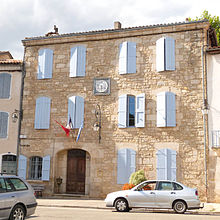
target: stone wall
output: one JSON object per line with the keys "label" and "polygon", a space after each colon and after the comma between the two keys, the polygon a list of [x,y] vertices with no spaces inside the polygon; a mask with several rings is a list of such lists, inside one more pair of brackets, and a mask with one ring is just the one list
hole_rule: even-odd
{"label": "stone wall", "polygon": [[[156,153],[159,148],[170,148],[177,151],[177,180],[189,186],[198,188],[203,199],[205,195],[205,189],[203,135],[203,118],[201,110],[203,102],[201,49],[203,44],[206,44],[206,31],[208,27],[208,23],[191,24],[175,25],[145,29],[106,33],[105,32],[72,36],[40,39],[34,39],[23,41],[25,48],[26,77],[25,79],[23,104],[24,114],[21,133],[28,137],[21,140],[21,144],[27,147],[21,147],[22,154],[29,156],[37,155],[43,156],[48,154],[52,156],[50,181],[47,185],[46,194],[52,194],[55,184],[56,172],[63,172],[63,166],[60,166],[60,171],[55,170],[60,160],[56,157],[62,150],[65,155],[65,150],[76,148],[86,150],[90,157],[89,197],[104,197],[109,192],[119,189],[123,186],[116,184],[117,170],[117,150],[121,148],[131,148],[137,151],[136,162],[136,170],[144,168],[147,179],[156,179]],[[122,94],[138,95],[144,92],[146,99],[145,128],[118,128],[118,97]],[[54,120],[66,125],[68,106],[68,96],[79,95],[84,97],[85,103],[84,125],[79,142],[75,143],[76,131],[73,138],[67,138],[64,132]],[[156,123],[156,94],[162,91],[173,91],[176,95],[176,116],[177,126],[172,128],[157,128]],[[156,72],[156,40],[164,36],[169,36],[175,39],[176,71]],[[118,60],[119,44],[125,41],[133,41],[137,43],[137,74],[118,75]],[[47,96],[51,98],[51,107],[50,130],[34,130],[35,102],[38,96]],[[76,45],[83,45],[87,48],[86,53],[86,77],[70,78],[69,73],[70,48]],[[53,79],[37,80],[38,52],[42,48],[54,49]],[[99,77],[111,78],[111,94],[107,96],[93,96],[93,79]],[[102,113],[101,144],[98,143],[98,134],[93,128],[95,120],[95,105],[100,104]]]}

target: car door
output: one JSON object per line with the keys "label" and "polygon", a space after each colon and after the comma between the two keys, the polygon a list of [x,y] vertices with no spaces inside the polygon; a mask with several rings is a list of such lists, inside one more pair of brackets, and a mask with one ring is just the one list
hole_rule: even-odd
{"label": "car door", "polygon": [[173,187],[173,186],[172,182],[168,181],[158,181],[157,187],[155,191],[155,202],[157,207],[162,208],[172,208],[172,203],[175,199],[176,197],[176,193]]}
{"label": "car door", "polygon": [[155,195],[156,181],[151,181],[153,182],[146,182],[138,187],[138,188],[130,193],[128,197],[129,197],[128,199],[131,207],[154,207],[155,205]]}
{"label": "car door", "polygon": [[12,187],[5,182],[4,178],[0,178],[0,219],[3,219],[8,218],[12,207],[13,207],[15,200],[15,195],[13,191],[14,191]]}

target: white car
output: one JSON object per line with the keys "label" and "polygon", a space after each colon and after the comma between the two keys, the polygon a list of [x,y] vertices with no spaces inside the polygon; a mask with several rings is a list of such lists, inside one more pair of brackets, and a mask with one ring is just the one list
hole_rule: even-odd
{"label": "white car", "polygon": [[111,193],[108,194],[105,200],[107,207],[115,207],[116,211],[125,212],[130,210],[133,208],[144,208],[173,209],[177,213],[184,213],[188,209],[197,209],[201,208],[200,201],[198,195],[198,191],[195,189],[187,187],[180,183],[172,181],[162,180],[156,180],[154,181],[145,181],[136,186],[130,190],[124,190]]}

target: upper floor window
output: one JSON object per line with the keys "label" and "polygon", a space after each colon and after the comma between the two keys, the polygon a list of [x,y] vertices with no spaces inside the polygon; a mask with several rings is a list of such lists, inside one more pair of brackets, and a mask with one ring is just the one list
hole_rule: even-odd
{"label": "upper floor window", "polygon": [[156,41],[156,68],[158,72],[163,71],[171,70],[175,70],[175,41],[173,38],[169,37],[163,37]]}
{"label": "upper floor window", "polygon": [[8,120],[9,114],[6,112],[0,112],[0,138],[7,138],[8,132]]}
{"label": "upper floor window", "polygon": [[124,94],[126,95],[123,95],[119,96],[118,111],[118,126],[119,128],[132,127],[132,126],[139,127],[144,127],[145,125],[145,94],[141,94],[135,97],[135,96]]}
{"label": "upper floor window", "polygon": [[134,42],[124,42],[120,44],[119,49],[119,74],[125,74],[132,73],[136,73],[136,43]]}
{"label": "upper floor window", "polygon": [[72,125],[73,123],[73,128],[80,128],[82,124],[83,126],[84,120],[84,98],[80,96],[73,96],[68,99],[68,122],[70,117],[71,117]]}
{"label": "upper floor window", "polygon": [[86,58],[86,47],[81,45],[82,46],[78,46],[71,48],[70,61],[70,72],[69,76],[72,77],[85,76]]}
{"label": "upper floor window", "polygon": [[35,116],[35,129],[49,129],[50,125],[50,111],[51,99],[47,97],[40,97],[36,99]]}
{"label": "upper floor window", "polygon": [[38,55],[38,77],[36,78],[41,79],[52,78],[53,66],[53,50],[46,48],[42,49],[40,49]]}
{"label": "upper floor window", "polygon": [[212,139],[212,147],[214,147],[219,148],[220,146],[220,130],[213,130],[212,133],[212,137],[211,135]]}
{"label": "upper floor window", "polygon": [[175,94],[171,92],[162,92],[158,94],[157,95],[157,127],[175,127],[176,125],[176,107],[175,98]]}
{"label": "upper floor window", "polygon": [[1,73],[0,76],[0,99],[8,99],[10,96],[11,79],[11,74],[5,73]]}

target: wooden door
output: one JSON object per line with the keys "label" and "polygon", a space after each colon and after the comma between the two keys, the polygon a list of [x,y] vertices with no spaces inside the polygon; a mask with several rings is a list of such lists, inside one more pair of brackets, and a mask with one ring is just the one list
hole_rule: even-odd
{"label": "wooden door", "polygon": [[82,150],[70,150],[68,151],[67,160],[67,178],[66,191],[67,193],[80,194],[85,194],[85,178],[86,158],[86,152]]}

